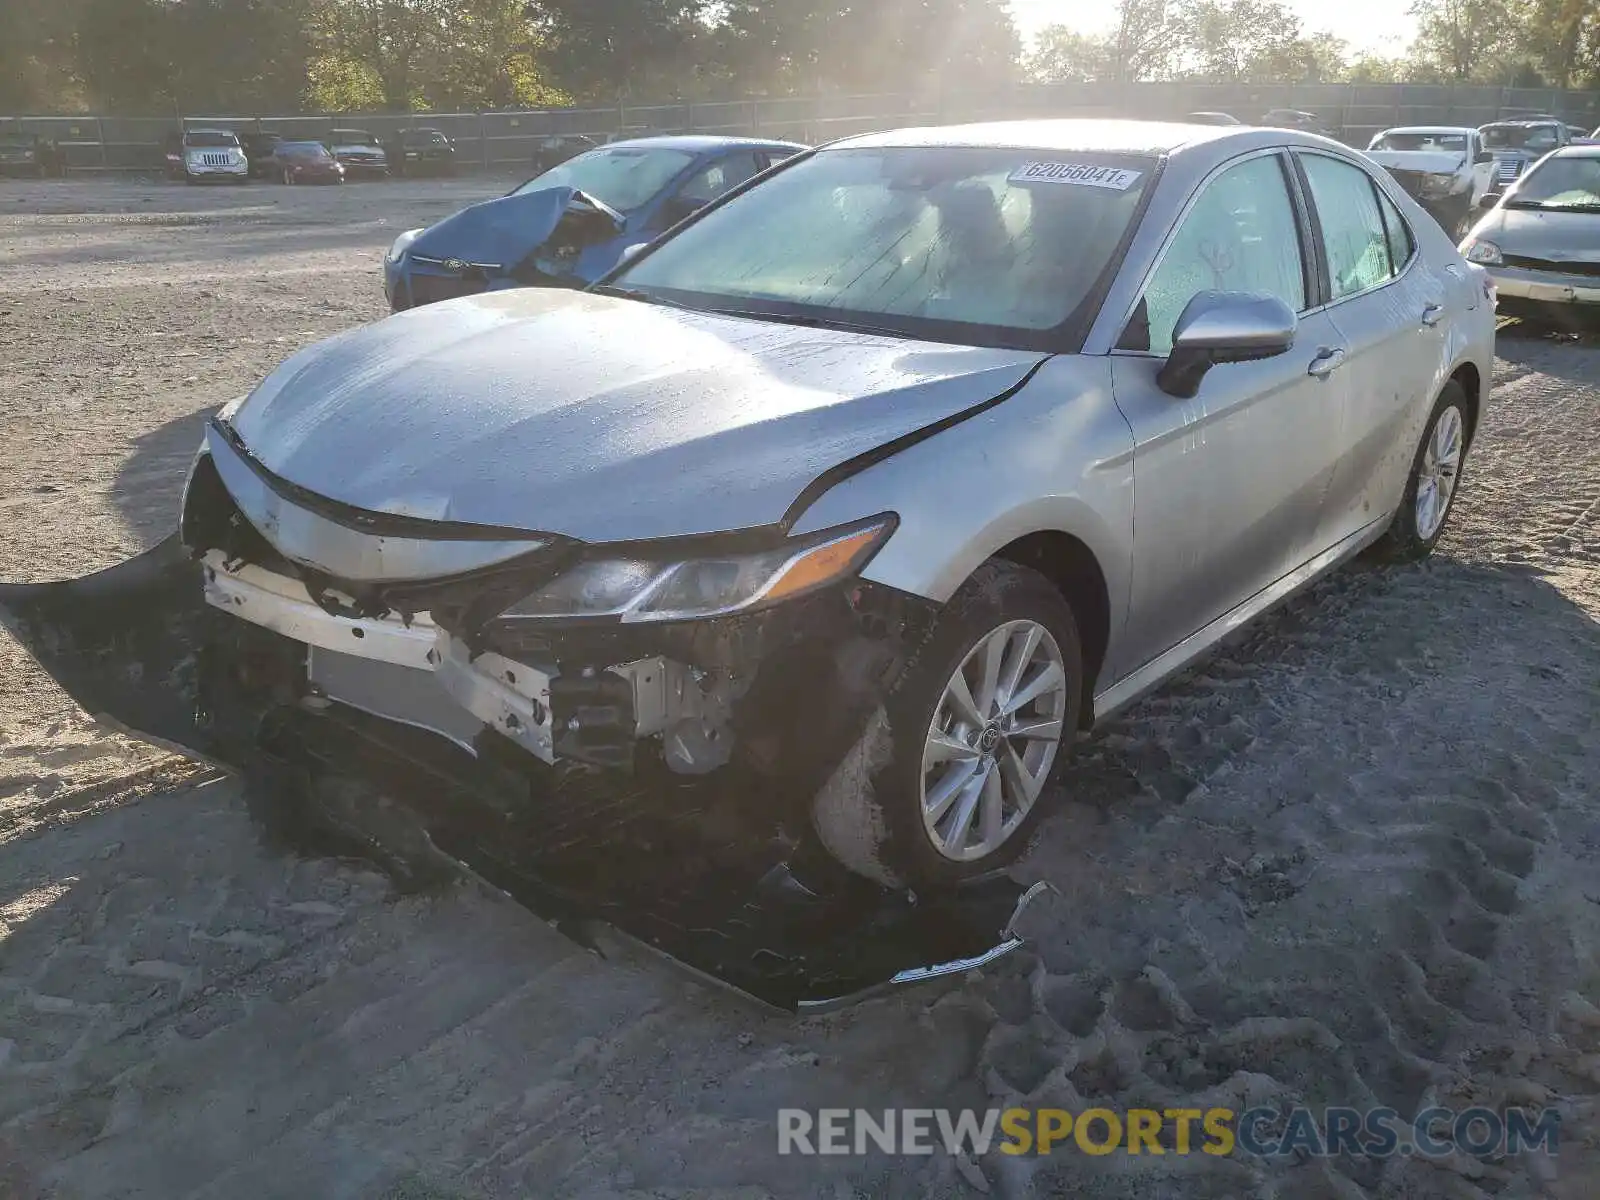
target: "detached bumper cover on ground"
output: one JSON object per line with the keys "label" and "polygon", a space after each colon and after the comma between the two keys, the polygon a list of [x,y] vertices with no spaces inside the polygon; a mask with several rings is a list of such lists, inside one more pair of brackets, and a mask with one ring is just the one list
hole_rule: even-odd
{"label": "detached bumper cover on ground", "polygon": [[[484,728],[471,747],[319,696],[309,678],[304,645],[224,614],[206,600],[204,566],[174,538],[117,568],[65,583],[0,587],[0,618],[87,711],[150,739],[241,771],[250,794],[276,822],[337,837],[339,845],[414,869],[446,860],[464,864],[590,946],[597,921],[664,953],[687,967],[768,1003],[800,1012],[824,1009],[874,990],[963,974],[1018,948],[1015,919],[1033,896],[1003,876],[931,900],[880,888],[833,866],[792,818],[790,801],[819,777],[772,775],[737,766],[705,778],[542,766],[494,729]],[[838,685],[864,646],[847,640],[806,675],[773,674],[774,687],[803,705],[807,688]],[[818,741],[848,748],[851,732],[817,726]],[[606,707],[579,689],[571,699],[588,718]],[[760,689],[752,689],[750,719],[760,722]],[[873,688],[857,685],[862,706],[873,702]],[[817,756],[824,775],[832,753]]]}

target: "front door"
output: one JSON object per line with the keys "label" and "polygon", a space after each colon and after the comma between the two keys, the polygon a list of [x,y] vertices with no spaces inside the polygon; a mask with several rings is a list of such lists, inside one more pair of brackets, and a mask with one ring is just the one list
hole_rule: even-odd
{"label": "front door", "polygon": [[[1259,593],[1310,555],[1333,465],[1333,447],[1346,386],[1338,364],[1345,345],[1325,312],[1309,312],[1316,289],[1290,188],[1287,156],[1271,150],[1229,164],[1203,184],[1163,251],[1113,362],[1114,394],[1135,438],[1135,526],[1129,616],[1116,674],[1135,670]],[[1159,389],[1156,376],[1171,347],[1173,326],[1189,299],[1202,290],[1271,293],[1302,315],[1293,349],[1277,358],[1214,367],[1192,400],[1180,400]]]}

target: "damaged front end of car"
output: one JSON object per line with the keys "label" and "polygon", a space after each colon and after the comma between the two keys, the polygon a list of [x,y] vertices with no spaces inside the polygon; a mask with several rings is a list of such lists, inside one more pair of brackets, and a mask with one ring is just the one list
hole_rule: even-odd
{"label": "damaged front end of car", "polygon": [[453,298],[514,287],[584,287],[614,265],[621,253],[620,241],[626,226],[625,217],[599,199],[572,188],[562,187],[513,194],[475,204],[410,237],[400,253],[392,254],[395,276],[389,283],[391,305],[396,311]]}
{"label": "damaged front end of car", "polygon": [[237,770],[256,809],[290,825],[313,826],[384,862],[434,856],[465,866],[593,948],[603,927],[738,991],[792,1011],[817,1011],[884,988],[962,976],[1020,946],[1015,920],[1036,894],[999,875],[936,897],[885,888],[845,872],[815,845],[808,805],[856,744],[924,640],[935,612],[930,602],[857,577],[894,519],[891,515],[799,542],[752,533],[618,550],[528,531],[466,526],[346,509],[271,475],[220,421],[213,421],[185,491],[180,534],[112,570],[65,583],[0,587],[0,618],[85,709],[141,736]]}

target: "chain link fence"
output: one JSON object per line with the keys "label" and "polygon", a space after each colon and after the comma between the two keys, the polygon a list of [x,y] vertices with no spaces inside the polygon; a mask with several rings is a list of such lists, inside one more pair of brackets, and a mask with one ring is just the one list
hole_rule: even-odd
{"label": "chain link fence", "polygon": [[1364,146],[1377,131],[1405,124],[1480,125],[1507,115],[1549,113],[1589,130],[1600,123],[1600,93],[1542,89],[1408,85],[1267,85],[1152,83],[1024,85],[995,90],[930,94],[833,95],[463,113],[351,114],[272,116],[186,114],[158,117],[107,115],[57,116],[0,116],[0,137],[11,131],[42,135],[62,147],[68,172],[160,172],[163,140],[180,127],[275,133],[320,141],[335,128],[363,129],[384,138],[405,126],[438,128],[454,141],[460,169],[514,174],[528,172],[544,142],[551,137],[581,135],[600,141],[647,134],[692,132],[786,138],[812,144],[861,133],[910,125],[1074,116],[1168,119],[1199,111],[1223,111],[1250,122],[1278,108],[1310,112],[1328,129],[1352,144]]}

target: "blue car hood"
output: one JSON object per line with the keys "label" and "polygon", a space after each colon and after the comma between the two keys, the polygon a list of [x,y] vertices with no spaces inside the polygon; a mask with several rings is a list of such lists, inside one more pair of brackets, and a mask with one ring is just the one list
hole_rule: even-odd
{"label": "blue car hood", "polygon": [[438,259],[458,259],[467,263],[505,269],[515,266],[549,238],[579,193],[571,187],[556,187],[527,193],[507,195],[468,206],[426,229],[412,242],[408,252]]}

